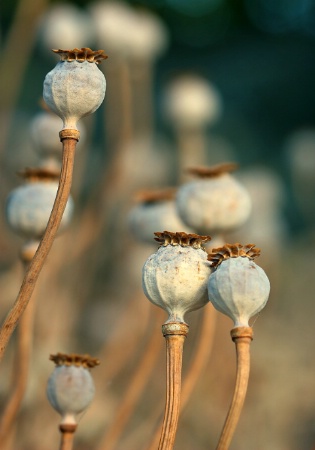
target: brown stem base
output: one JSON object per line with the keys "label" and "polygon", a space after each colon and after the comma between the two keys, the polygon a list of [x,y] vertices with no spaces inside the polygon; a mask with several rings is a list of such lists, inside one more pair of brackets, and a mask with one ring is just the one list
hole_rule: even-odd
{"label": "brown stem base", "polygon": [[180,406],[181,380],[183,345],[189,329],[187,324],[173,322],[175,323],[167,323],[162,326],[162,331],[166,341],[166,370],[167,374],[166,381],[166,401],[165,410],[161,434],[158,450],[172,450],[174,445],[176,435]]}
{"label": "brown stem base", "polygon": [[74,436],[77,426],[76,424],[60,424],[59,428],[61,433],[61,435],[60,450],[72,450],[73,446]]}

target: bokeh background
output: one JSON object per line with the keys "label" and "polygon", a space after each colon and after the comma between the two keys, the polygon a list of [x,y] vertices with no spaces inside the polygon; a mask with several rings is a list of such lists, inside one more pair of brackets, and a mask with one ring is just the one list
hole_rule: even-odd
{"label": "bokeh background", "polygon": [[[137,2],[97,2],[79,1],[68,3],[44,0],[2,0],[0,10],[1,61],[0,72],[0,141],[1,177],[0,266],[1,318],[5,316],[17,293],[23,272],[18,257],[22,240],[11,232],[5,218],[6,196],[21,182],[14,173],[21,169],[39,165],[41,155],[34,142],[34,120],[41,111],[42,81],[58,60],[49,49],[79,47],[103,48],[110,57],[99,66],[107,78],[107,92],[104,104],[96,114],[81,121],[85,138],[78,145],[73,194],[76,207],[72,225],[57,240],[41,276],[37,290],[31,363],[27,392],[15,425],[6,437],[3,448],[17,450],[50,449],[58,445],[58,417],[45,400],[45,384],[52,367],[48,354],[58,352],[88,352],[100,358],[102,363],[94,372],[98,393],[95,402],[80,424],[75,449],[148,449],[159,415],[163,409],[164,381],[164,344],[160,329],[165,317],[143,297],[141,286],[141,266],[156,246],[137,242],[128,227],[128,215],[134,204],[134,195],[138,190],[177,185],[184,181],[185,154],[190,163],[209,165],[233,160],[241,165],[236,177],[249,189],[253,202],[252,217],[244,226],[225,239],[256,243],[262,250],[260,261],[271,280],[272,288],[270,302],[255,324],[255,338],[252,348],[252,372],[247,400],[231,449],[307,450],[315,448],[315,364],[313,356],[314,326],[314,287],[315,95],[313,86],[315,77],[315,4],[310,0],[236,0],[156,0]],[[185,450],[214,448],[232,395],[235,365],[234,349],[229,337],[230,320],[218,315],[213,337],[209,332],[209,348],[205,351],[203,366],[181,418],[175,449]],[[201,80],[211,91],[208,107],[212,111],[192,127],[178,119],[171,106],[176,104],[171,89],[183,74],[191,80]],[[15,335],[1,368],[0,401],[4,408],[18,374],[14,357],[18,340]],[[184,376],[189,372],[202,337],[203,311],[187,317],[191,329],[184,355]],[[183,93],[189,95],[189,84]]]}

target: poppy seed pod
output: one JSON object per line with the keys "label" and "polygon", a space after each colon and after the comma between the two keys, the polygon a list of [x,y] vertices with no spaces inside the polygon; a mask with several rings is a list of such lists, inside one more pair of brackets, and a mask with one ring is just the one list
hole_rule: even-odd
{"label": "poppy seed pod", "polygon": [[65,354],[59,353],[49,357],[57,365],[48,380],[46,392],[49,401],[51,405],[62,417],[62,424],[76,424],[76,416],[85,411],[90,404],[94,396],[95,390],[93,379],[89,370],[100,363],[98,360],[87,355]]}
{"label": "poppy seed pod", "polygon": [[219,93],[215,87],[209,82],[196,74],[183,74],[172,81],[166,91],[164,103],[165,112],[173,124],[178,128],[194,129],[203,127],[214,122],[220,117],[222,110],[222,101]]}
{"label": "poppy seed pod", "polygon": [[207,168],[203,167],[193,168],[188,171],[196,175],[200,178],[187,183],[181,186],[178,190],[176,200],[176,205],[180,216],[187,225],[201,234],[212,233],[220,233],[231,230],[243,224],[249,216],[251,209],[251,202],[250,197],[247,191],[229,172],[236,169],[237,165],[233,163],[227,163]]}
{"label": "poppy seed pod", "polygon": [[193,232],[182,222],[177,213],[174,201],[175,193],[175,189],[170,188],[162,190],[142,191],[137,193],[135,200],[139,202],[130,212],[128,220],[130,229],[134,237],[141,242],[152,244],[152,237],[156,229],[165,229],[172,230],[181,229],[189,233]]}
{"label": "poppy seed pod", "polygon": [[105,78],[102,72],[98,69],[97,64],[107,57],[103,50],[93,51],[89,48],[75,49],[71,50],[52,50],[60,55],[61,59],[52,71],[47,74],[44,81],[43,97],[49,108],[57,114],[63,121],[64,129],[77,129],[77,123],[81,118],[94,112],[101,104],[105,96],[106,84]]}
{"label": "poppy seed pod", "polygon": [[157,241],[161,244],[158,250],[148,258],[143,268],[142,281],[144,293],[151,302],[165,310],[169,315],[167,322],[179,322],[184,323],[184,317],[185,313],[201,308],[207,303],[207,282],[211,271],[209,263],[207,261],[207,254],[201,245],[210,240],[210,236],[202,236],[180,232],[174,233],[165,231],[155,233]]}
{"label": "poppy seed pod", "polygon": [[261,311],[264,307],[268,299],[270,290],[270,283],[263,269],[256,265],[253,259],[260,255],[260,250],[255,248],[254,244],[248,244],[244,246],[237,244],[227,244],[220,248],[214,249],[208,257],[214,270],[209,279],[208,284],[208,291],[209,299],[215,308],[232,319],[235,327],[249,327],[248,321],[251,317]]}
{"label": "poppy seed pod", "polygon": [[[28,181],[23,185],[18,187],[12,191],[8,197],[6,205],[6,218],[11,228],[20,235],[28,239],[40,239],[45,231],[57,193],[59,174],[43,169],[28,169],[20,174]],[[69,197],[63,216],[60,230],[66,226],[71,220],[73,209],[73,201]]]}

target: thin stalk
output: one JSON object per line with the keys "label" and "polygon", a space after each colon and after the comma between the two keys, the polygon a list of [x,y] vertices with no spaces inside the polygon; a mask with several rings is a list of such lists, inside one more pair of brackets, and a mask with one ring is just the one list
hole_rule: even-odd
{"label": "thin stalk", "polygon": [[76,424],[61,424],[59,427],[61,434],[61,438],[59,450],[72,450],[73,446],[74,436],[77,426]]}
{"label": "thin stalk", "polygon": [[[137,290],[135,295],[133,295],[128,301],[125,308],[117,314],[117,320],[115,323],[115,327],[102,348],[99,353],[99,359],[103,361],[112,361],[112,364],[105,368],[101,366],[98,372],[98,378],[101,384],[98,389],[104,388],[104,376],[109,380],[114,379],[117,374],[125,367],[128,365],[128,361],[133,358],[137,348],[142,339],[145,339],[145,334],[152,318],[150,319],[149,314],[150,304],[147,302],[144,303],[144,308],[141,322],[137,328],[131,333],[125,333],[128,328],[128,323],[132,322],[135,311],[135,304],[136,298],[143,295],[143,291]],[[126,338],[128,342],[128,347],[125,346]],[[121,350],[125,345],[124,351]],[[145,309],[147,305],[149,309]]]}
{"label": "thin stalk", "polygon": [[35,304],[32,300],[28,306],[20,321],[18,329],[17,346],[17,362],[14,369],[16,382],[13,390],[3,412],[0,422],[0,441],[3,445],[9,436],[16,417],[19,411],[22,400],[23,400],[27,385],[29,371],[31,352],[33,340],[33,323],[35,308]]}
{"label": "thin stalk", "polygon": [[128,384],[128,388],[110,427],[102,439],[100,444],[98,447],[99,450],[112,450],[117,443],[120,436],[134,409],[136,404],[148,381],[160,352],[160,337],[154,332],[153,332],[147,343],[144,353],[140,361],[137,365],[136,370]]}
{"label": "thin stalk", "polygon": [[[187,403],[200,376],[208,362],[213,346],[214,336],[217,314],[215,310],[210,303],[203,311],[203,318],[201,328],[200,337],[196,345],[196,349],[194,353],[194,357],[189,365],[189,369],[182,383],[181,404],[181,411]],[[146,450],[154,450],[158,445],[160,433],[162,418],[160,419],[154,430],[152,439]]]}
{"label": "thin stalk", "polygon": [[188,180],[189,176],[185,172],[187,168],[192,167],[205,165],[207,161],[206,146],[206,138],[205,131],[201,128],[191,129],[177,129],[178,162],[179,172],[178,171],[179,181],[182,183]]}
{"label": "thin stalk", "polygon": [[[13,390],[6,404],[0,420],[0,441],[4,445],[10,436],[10,432],[20,408],[21,403],[24,397],[27,385],[33,340],[33,328],[35,309],[35,303],[34,301],[29,304],[24,313],[19,324],[17,340],[17,353],[13,379],[15,380]],[[35,246],[33,252],[26,255],[21,255],[22,262],[24,266],[24,272],[27,270],[36,250]]]}
{"label": "thin stalk", "polygon": [[236,327],[231,330],[231,337],[234,342],[236,347],[237,365],[235,389],[232,401],[219,441],[218,445],[216,450],[228,450],[241,414],[247,390],[250,368],[250,345],[253,338],[253,331],[251,327]]}
{"label": "thin stalk", "polygon": [[73,170],[76,145],[79,138],[79,132],[76,130],[62,130],[60,133],[60,138],[63,144],[63,155],[62,166],[58,189],[56,197],[48,223],[44,234],[34,257],[26,273],[16,300],[13,306],[9,312],[0,330],[0,361],[1,361],[10,338],[15,328],[30,300],[37,280],[52,245],[60,224],[62,217],[70,192],[72,181],[72,174]]}
{"label": "thin stalk", "polygon": [[176,435],[180,406],[181,383],[182,361],[183,347],[185,339],[188,333],[188,325],[181,323],[165,323],[162,328],[162,331],[166,341],[166,401],[165,410],[161,434],[158,450],[172,450],[174,445]]}
{"label": "thin stalk", "polygon": [[2,59],[5,63],[1,64],[0,68],[1,108],[0,112],[1,114],[0,155],[2,158],[11,124],[14,108],[21,90],[23,78],[34,44],[37,31],[36,24],[40,16],[46,8],[49,2],[48,0],[34,0],[31,2],[28,0],[19,0],[16,7],[13,20],[5,41],[2,48]]}

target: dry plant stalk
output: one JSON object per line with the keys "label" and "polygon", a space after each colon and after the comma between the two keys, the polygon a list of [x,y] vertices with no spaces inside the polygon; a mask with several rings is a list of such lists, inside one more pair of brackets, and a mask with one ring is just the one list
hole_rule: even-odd
{"label": "dry plant stalk", "polygon": [[236,380],[233,398],[230,407],[216,450],[228,450],[241,414],[247,390],[250,368],[250,345],[253,338],[253,331],[251,327],[236,327],[231,330],[231,339],[235,342],[237,359],[237,365]]}
{"label": "dry plant stalk", "polygon": [[[128,388],[110,427],[102,439],[100,444],[98,447],[99,450],[110,450],[114,449],[123,430],[131,415],[134,410],[135,406],[145,387],[154,367],[160,352],[160,338],[158,334],[153,331],[148,341],[141,359],[137,365],[134,373],[131,377],[128,384]],[[158,311],[158,314],[162,315],[162,311]],[[156,322],[156,317],[153,317],[154,322]],[[151,323],[150,329],[154,328]]]}
{"label": "dry plant stalk", "polygon": [[61,424],[59,427],[61,434],[61,438],[59,450],[72,450],[73,446],[74,436],[77,426],[76,424]]}
{"label": "dry plant stalk", "polygon": [[76,130],[65,129],[60,132],[60,138],[63,144],[63,151],[62,166],[58,189],[54,205],[44,234],[40,243],[37,251],[26,273],[16,300],[13,306],[9,312],[0,330],[0,362],[10,338],[32,295],[38,277],[53,243],[56,234],[58,230],[67,201],[70,193],[76,145],[79,138],[79,132]]}
{"label": "dry plant stalk", "polygon": [[[27,0],[19,0],[16,4],[13,20],[6,39],[2,47],[2,60],[7,62],[0,66],[0,81],[1,109],[2,114],[1,121],[0,148],[0,156],[2,159],[11,124],[14,109],[21,87],[26,68],[33,48],[36,35],[36,24],[40,16],[45,10],[48,4],[48,0],[37,0],[30,2]],[[11,70],[14,65],[15,71]],[[1,174],[5,174],[4,170]]]}
{"label": "dry plant stalk", "polygon": [[[35,302],[33,301],[28,306],[20,321],[18,329],[17,345],[16,366],[14,370],[16,375],[13,389],[4,408],[0,422],[0,441],[4,446],[10,436],[10,432],[20,408],[21,403],[24,397],[27,385],[32,347],[33,343],[33,327],[35,311]],[[33,257],[35,251],[33,248],[33,251],[28,253],[21,253],[21,260],[24,266],[24,272],[26,272]]]}
{"label": "dry plant stalk", "polygon": [[16,417],[19,411],[21,403],[23,399],[27,385],[29,371],[30,361],[33,339],[33,327],[35,308],[35,303],[31,302],[28,306],[20,321],[18,329],[16,366],[14,371],[17,375],[13,390],[4,408],[0,422],[0,440],[4,446],[10,436],[10,433]]}
{"label": "dry plant stalk", "polygon": [[166,341],[166,397],[166,401],[165,410],[161,434],[158,450],[172,450],[174,445],[176,434],[180,408],[181,381],[182,363],[183,345],[189,329],[188,325],[183,323],[174,322],[172,323],[165,323],[162,327],[162,331]]}
{"label": "dry plant stalk", "polygon": [[[215,309],[209,306],[203,310],[203,318],[201,328],[200,337],[196,345],[196,349],[194,353],[194,357],[189,365],[189,369],[182,383],[181,404],[181,411],[187,403],[200,376],[208,362],[213,348],[214,336],[217,315]],[[155,450],[158,445],[160,433],[162,417],[158,422],[153,433],[153,438],[145,450]]]}

